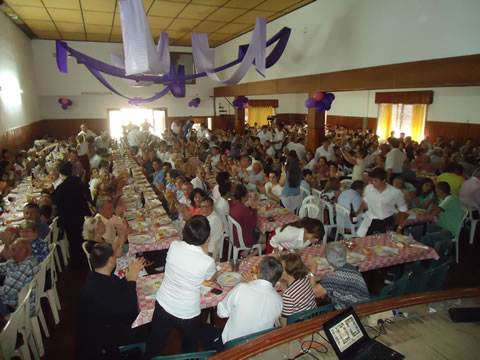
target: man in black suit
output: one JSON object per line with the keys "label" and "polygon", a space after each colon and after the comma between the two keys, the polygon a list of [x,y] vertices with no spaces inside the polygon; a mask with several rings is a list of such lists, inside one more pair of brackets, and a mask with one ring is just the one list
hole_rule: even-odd
{"label": "man in black suit", "polygon": [[77,338],[77,359],[118,359],[118,346],[126,345],[145,341],[148,331],[146,325],[131,329],[131,325],[138,315],[136,284],[139,272],[144,266],[144,258],[138,258],[130,262],[125,274],[125,278],[120,279],[112,273],[116,265],[116,261],[111,244],[107,243],[98,243],[93,248],[90,254],[90,260],[94,271],[90,272],[80,299],[79,318]]}
{"label": "man in black suit", "polygon": [[85,258],[81,247],[83,240],[82,236],[84,217],[90,215],[90,213],[85,195],[83,184],[80,178],[72,176],[72,164],[68,161],[61,161],[57,168],[62,179],[62,183],[57,187],[53,194],[54,203],[56,204],[59,218],[59,224],[65,231],[69,241],[71,256],[71,266],[76,267],[80,266]]}

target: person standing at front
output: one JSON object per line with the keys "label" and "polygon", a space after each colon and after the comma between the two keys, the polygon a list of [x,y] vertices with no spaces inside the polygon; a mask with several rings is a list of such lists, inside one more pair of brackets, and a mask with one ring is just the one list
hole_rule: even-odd
{"label": "person standing at front", "polygon": [[180,333],[183,353],[197,352],[200,327],[200,288],[203,281],[212,279],[216,272],[215,262],[208,254],[208,246],[210,234],[210,227],[208,219],[198,214],[187,221],[183,230],[183,241],[175,241],[171,244],[167,255],[165,273],[162,284],[156,295],[155,311],[153,315],[151,331],[146,343],[146,351],[145,358],[148,359],[161,354],[170,334],[172,328],[177,328]]}

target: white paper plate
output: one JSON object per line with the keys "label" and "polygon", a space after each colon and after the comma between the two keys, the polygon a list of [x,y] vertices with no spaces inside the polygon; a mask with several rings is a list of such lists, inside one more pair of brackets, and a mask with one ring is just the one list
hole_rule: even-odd
{"label": "white paper plate", "polygon": [[221,275],[217,278],[217,282],[221,285],[226,286],[234,286],[241,282],[242,280],[242,276],[238,273],[230,272],[226,272]]}
{"label": "white paper plate", "polygon": [[148,235],[143,234],[139,235],[129,236],[129,241],[130,243],[139,244],[148,243],[153,241],[152,237]]}
{"label": "white paper plate", "polygon": [[148,223],[144,222],[136,222],[131,225],[131,227],[135,230],[140,232],[147,231],[149,229],[150,225]]}
{"label": "white paper plate", "polygon": [[173,236],[173,235],[177,234],[177,231],[175,229],[171,228],[160,228],[157,233],[157,238],[161,239],[167,237]]}
{"label": "white paper plate", "polygon": [[374,253],[380,256],[389,256],[398,254],[398,249],[386,246],[382,246],[378,245],[379,246],[373,246],[369,248],[372,250],[373,254]]}
{"label": "white paper plate", "polygon": [[325,269],[330,267],[330,265],[325,257],[316,257],[317,265],[317,269]]}
{"label": "white paper plate", "polygon": [[350,263],[357,263],[364,260],[366,257],[367,256],[354,252],[347,252],[347,262]]}
{"label": "white paper plate", "polygon": [[162,217],[164,218],[159,218],[155,220],[154,224],[162,225],[166,225],[171,223],[171,220],[167,217]]}
{"label": "white paper plate", "polygon": [[160,287],[162,283],[163,279],[161,278],[157,278],[159,279],[151,279],[144,282],[143,288],[146,293],[156,293]]}

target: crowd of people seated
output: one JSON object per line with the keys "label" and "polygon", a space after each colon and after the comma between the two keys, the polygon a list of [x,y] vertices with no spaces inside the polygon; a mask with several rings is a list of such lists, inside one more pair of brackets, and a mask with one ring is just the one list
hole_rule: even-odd
{"label": "crowd of people seated", "polygon": [[[287,249],[293,252],[319,242],[324,238],[326,218],[304,219],[278,228],[271,234],[263,234],[256,229],[259,204],[266,198],[294,212],[313,189],[319,191],[322,199],[332,204],[338,203],[351,212],[345,228],[355,229],[359,236],[395,231],[402,232],[408,209],[422,209],[436,216],[437,221],[427,226],[426,232],[418,228],[409,229],[416,239],[434,248],[444,257],[450,254],[452,240],[461,225],[463,206],[480,207],[480,149],[470,138],[462,145],[439,137],[433,142],[427,137],[419,143],[402,134],[382,140],[371,130],[348,130],[341,126],[327,127],[324,140],[317,149],[307,150],[305,146],[307,128],[299,124],[246,127],[244,134],[237,134],[234,130],[208,129],[202,123],[198,129],[192,121],[175,120],[161,138],[149,133],[149,124],[124,126],[124,138],[113,142],[105,132],[97,136],[84,123],[77,135],[61,141],[50,137],[37,141],[32,149],[14,154],[5,149],[0,154],[0,205],[8,204],[9,193],[28,175],[42,192],[24,207],[24,220],[19,227],[8,225],[0,234],[4,247],[1,253],[0,273],[6,276],[0,290],[0,309],[3,316],[14,310],[18,293],[33,277],[48,251],[44,241],[50,222],[56,217],[70,244],[72,266],[82,266],[86,262],[81,243],[87,240],[93,272],[89,275],[81,301],[82,325],[79,341],[81,351],[94,350],[93,357],[122,345],[111,336],[123,331],[122,341],[137,340],[140,333],[147,339],[147,356],[161,354],[171,329],[176,326],[180,331],[183,352],[196,351],[200,335],[200,286],[205,279],[216,279],[215,262],[225,257],[220,251],[228,215],[240,225],[244,244],[249,248],[256,244],[274,256],[265,257],[255,275],[236,287],[218,306],[217,316],[229,318],[222,333],[210,340],[226,342],[237,337],[272,327],[278,319],[283,326],[292,314],[315,307],[317,298],[332,302],[339,309],[369,298],[366,284],[357,268],[347,263],[345,247],[336,241],[328,245],[326,257],[333,270],[319,283],[315,283],[316,261],[308,261],[305,265],[297,253],[275,258],[277,250]],[[145,264],[142,259],[131,262],[125,281],[114,280],[115,259],[128,251],[128,235],[133,232],[125,218],[126,200],[121,191],[128,181],[128,172],[113,176],[111,150],[123,142],[141,166],[167,213],[181,234],[183,241],[172,243],[168,252],[164,280],[156,298],[156,307],[149,332],[128,333],[128,323],[134,319],[136,299],[133,283]],[[244,250],[239,254],[243,257],[257,256],[257,250]],[[120,297],[112,294],[124,294],[124,304],[113,306]],[[239,238],[235,228],[232,241],[238,246]],[[279,296],[274,287],[279,280],[282,290]],[[343,180],[350,180],[351,185],[344,187]]]}

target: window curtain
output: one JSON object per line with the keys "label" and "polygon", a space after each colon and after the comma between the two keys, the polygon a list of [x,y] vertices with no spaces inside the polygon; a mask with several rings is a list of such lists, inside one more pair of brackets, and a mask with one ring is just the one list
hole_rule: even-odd
{"label": "window curtain", "polygon": [[393,104],[381,104],[380,107],[378,123],[377,128],[377,135],[378,135],[380,139],[387,139],[390,135],[390,134],[392,127],[392,112]]}
{"label": "window curtain", "polygon": [[255,122],[256,122],[258,126],[267,125],[268,125],[267,117],[273,115],[274,113],[274,108],[272,107],[250,107],[249,105],[248,110],[248,122],[249,126],[253,126]]}
{"label": "window curtain", "polygon": [[419,142],[423,139],[424,129],[425,123],[425,119],[427,104],[414,104],[413,107],[412,113],[411,130],[411,134],[412,140]]}

